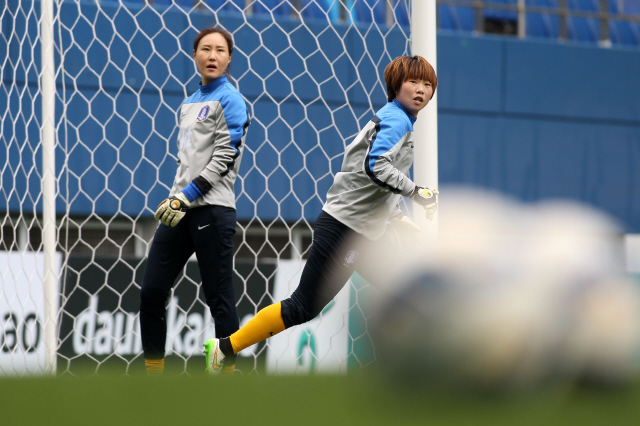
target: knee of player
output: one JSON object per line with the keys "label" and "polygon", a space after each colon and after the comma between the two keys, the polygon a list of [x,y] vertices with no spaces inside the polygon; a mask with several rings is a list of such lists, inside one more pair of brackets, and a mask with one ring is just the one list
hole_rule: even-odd
{"label": "knee of player", "polygon": [[214,304],[208,304],[211,314],[214,319],[224,319],[231,315],[237,315],[237,313],[235,305],[231,305],[227,303],[218,302]]}
{"label": "knee of player", "polygon": [[155,288],[148,286],[143,285],[141,289],[140,294],[141,305],[148,304],[159,303],[163,303],[163,307],[167,299],[168,294],[163,294],[163,292]]}
{"label": "knee of player", "polygon": [[322,308],[318,309],[307,299],[299,297],[294,293],[290,298],[283,301],[282,304],[283,307],[282,312],[283,319],[287,327],[289,327],[307,322],[315,318]]}

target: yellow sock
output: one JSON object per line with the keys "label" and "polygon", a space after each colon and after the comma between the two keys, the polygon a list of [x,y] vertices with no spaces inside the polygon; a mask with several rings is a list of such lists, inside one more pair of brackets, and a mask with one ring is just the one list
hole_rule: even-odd
{"label": "yellow sock", "polygon": [[285,326],[282,318],[281,309],[281,303],[277,303],[266,307],[261,310],[244,326],[239,330],[231,335],[230,340],[235,354],[236,353],[254,344],[264,340],[284,330]]}
{"label": "yellow sock", "polygon": [[164,370],[164,359],[145,359],[145,364],[146,370],[148,375],[155,375],[162,374]]}

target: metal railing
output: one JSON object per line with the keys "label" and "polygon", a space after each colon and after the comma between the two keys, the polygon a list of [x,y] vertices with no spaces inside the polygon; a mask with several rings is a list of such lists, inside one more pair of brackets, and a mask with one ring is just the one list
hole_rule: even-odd
{"label": "metal railing", "polygon": [[[599,44],[604,45],[610,45],[609,21],[626,21],[640,24],[640,15],[632,15],[621,13],[609,13],[609,0],[599,0],[599,11],[589,11],[569,9],[567,0],[558,0],[558,7],[527,6],[524,0],[517,0],[517,4],[502,4],[477,0],[437,0],[437,4],[459,7],[470,7],[474,9],[474,33],[484,33],[484,13],[488,10],[510,11],[517,13],[517,36],[524,39],[527,35],[526,28],[526,19],[528,14],[538,14],[555,15],[559,17],[558,40],[568,40],[568,22],[570,18],[585,18],[599,21]],[[620,8],[624,4],[622,0],[618,2]]]}

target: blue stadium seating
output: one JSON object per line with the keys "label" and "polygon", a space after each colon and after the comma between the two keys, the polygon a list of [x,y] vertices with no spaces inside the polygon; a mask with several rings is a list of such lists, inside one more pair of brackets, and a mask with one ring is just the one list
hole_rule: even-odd
{"label": "blue stadium seating", "polygon": [[559,19],[556,15],[531,13],[527,15],[526,28],[527,37],[536,38],[556,39],[559,35]]}
{"label": "blue stadium seating", "polygon": [[[640,46],[640,23],[617,20],[612,20],[609,27],[611,40],[613,44],[637,46]],[[622,10],[618,10],[618,2],[611,0],[610,3],[610,13],[622,13],[630,15],[640,16],[640,0],[626,0],[624,1]]]}
{"label": "blue stadium seating", "polygon": [[354,6],[355,13],[358,21],[368,23],[374,22],[378,24],[384,24],[386,21],[386,2],[383,0],[356,0]]}
{"label": "blue stadium seating", "polygon": [[[136,4],[140,5],[145,4],[145,1],[143,0],[122,0],[125,5],[128,4]],[[100,3],[116,3],[120,0],[101,0]],[[91,0],[83,0],[88,2]],[[74,0],[66,0],[69,1],[76,1]]]}
{"label": "blue stadium seating", "polygon": [[271,13],[275,16],[288,17],[292,16],[293,11],[293,7],[289,1],[283,0],[261,0],[253,4],[253,13],[256,14],[271,14]]}
{"label": "blue stadium seating", "polygon": [[438,14],[440,29],[444,30],[457,31],[470,32],[474,31],[474,10],[470,7],[457,7],[445,5],[438,5]]}
{"label": "blue stadium seating", "polygon": [[410,26],[410,18],[409,11],[407,8],[407,3],[403,1],[398,1],[394,6],[394,12],[397,23],[402,26]]}
{"label": "blue stadium seating", "polygon": [[[569,40],[581,42],[597,43],[599,39],[599,22],[595,19],[591,18],[573,17],[571,16],[567,18],[568,36]],[[599,4],[598,0],[569,0],[567,5],[569,10],[595,12],[599,11]]]}
{"label": "blue stadium seating", "polygon": [[326,20],[328,15],[330,20],[337,23],[339,19],[339,7],[338,3],[331,0],[301,0],[301,14],[304,19],[311,19]]}
{"label": "blue stadium seating", "polygon": [[[244,10],[245,6],[245,1],[243,0],[228,0],[224,5],[221,10],[229,12],[237,13],[241,13]],[[219,3],[219,0],[217,0],[212,3]]]}
{"label": "blue stadium seating", "polygon": [[[559,35],[559,20],[558,15],[542,13],[528,13],[526,19],[526,33],[527,37],[538,38],[557,38]],[[530,7],[554,9],[558,7],[558,0],[527,0],[527,6]]]}
{"label": "blue stadium seating", "polygon": [[626,14],[632,15],[636,15],[640,16],[640,0],[625,0],[624,3],[624,8],[623,12]]}
{"label": "blue stadium seating", "polygon": [[171,4],[176,4],[176,5],[188,10],[194,7],[194,0],[154,0],[154,5],[167,6],[167,7],[173,5]]}
{"label": "blue stadium seating", "polygon": [[610,36],[612,44],[618,45],[639,46],[640,44],[640,25],[636,23],[632,23],[627,21],[610,21],[609,26]]}
{"label": "blue stadium seating", "polygon": [[[640,46],[640,24],[614,18],[616,14],[640,15],[640,0],[624,0],[622,4],[615,0],[608,0],[608,11],[613,15],[608,24],[610,39],[613,45],[628,46]],[[438,5],[437,10],[440,30],[466,32],[473,32],[475,28],[474,9],[471,7]],[[382,26],[386,23],[387,0],[346,0],[347,7],[351,12],[347,21],[357,23],[374,23]],[[559,37],[560,19],[558,15],[551,13],[528,13],[526,35],[532,38],[557,39]],[[567,20],[568,40],[576,42],[598,44],[600,36],[600,21],[595,18],[587,18],[571,16]],[[327,17],[333,22],[340,23],[340,4],[334,0],[301,0],[303,19],[326,21]],[[277,17],[287,18],[292,16],[293,6],[289,0],[260,0],[253,3],[253,13],[257,15],[264,14],[272,14]],[[211,9],[232,13],[241,13],[245,6],[245,0],[203,0]],[[599,12],[600,0],[567,0],[568,10],[577,11]],[[410,19],[406,1],[396,0],[393,5],[396,22],[402,26],[410,26]],[[517,12],[512,11],[485,9],[483,17],[491,19],[517,21]],[[154,5],[167,7],[174,4],[188,10],[193,7],[194,0],[154,0]],[[526,0],[527,6],[557,9],[559,5],[559,0]],[[517,4],[517,0],[486,0],[486,4]],[[132,4],[145,4],[145,0],[124,0]],[[99,0],[106,3],[118,0]]]}
{"label": "blue stadium seating", "polygon": [[[496,9],[485,9],[484,14],[485,18],[486,18],[504,21],[517,21],[517,12],[513,11]],[[517,6],[517,0],[485,0],[485,4],[489,5],[494,4],[499,4]]]}

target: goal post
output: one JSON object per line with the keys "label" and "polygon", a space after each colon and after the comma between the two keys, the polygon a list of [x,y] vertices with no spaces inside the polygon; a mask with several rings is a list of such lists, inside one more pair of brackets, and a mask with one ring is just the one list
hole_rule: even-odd
{"label": "goal post", "polygon": [[56,211],[55,207],[56,193],[55,189],[56,181],[55,148],[56,144],[55,131],[55,72],[53,27],[54,23],[53,10],[53,0],[41,0],[40,37],[41,42],[40,85],[42,112],[41,130],[42,152],[42,226],[44,261],[43,292],[44,311],[45,373],[51,375],[56,374],[57,342],[57,318],[58,278],[55,267],[56,237]]}
{"label": "goal post", "polygon": [[[438,102],[438,91],[436,90],[431,101],[421,113],[420,118],[415,127],[415,137],[414,179],[418,184],[433,188],[438,188],[438,114],[437,110]],[[413,0],[411,10],[411,54],[423,56],[433,67],[437,75],[436,0]],[[437,212],[431,222],[427,222],[424,213],[417,208],[414,212],[414,219],[420,224],[431,239],[437,238],[437,225],[438,217]]]}
{"label": "goal post", "polygon": [[[423,3],[398,0],[137,0],[126,2],[119,0],[9,0],[0,8],[2,85],[0,95],[2,130],[0,210],[3,214],[0,243],[0,257],[23,270],[19,273],[2,272],[3,288],[0,292],[0,374],[75,374],[81,364],[96,371],[107,363],[119,364],[127,374],[141,358],[137,299],[147,251],[157,223],[152,217],[158,202],[167,195],[175,173],[178,110],[185,98],[196,90],[199,79],[191,55],[192,41],[200,28],[218,25],[230,31],[236,44],[231,65],[232,77],[249,106],[252,120],[236,186],[238,216],[234,281],[241,321],[246,321],[296,281],[309,250],[313,225],[335,173],[339,171],[345,147],[386,100],[382,71],[392,58],[421,50],[411,36],[411,10]],[[357,279],[338,301],[326,309],[316,323],[305,328],[292,347],[260,344],[243,359],[250,372],[265,366],[268,353],[274,365],[293,361],[296,370],[341,371],[344,367],[367,363],[353,353],[366,339],[364,320],[354,317],[367,284]],[[167,314],[169,333],[166,353],[188,374],[202,363],[200,345],[214,330],[201,293],[196,262],[188,262],[170,296]],[[362,329],[333,328],[337,318],[348,317]],[[342,333],[346,343],[329,347],[333,333]],[[30,274],[34,263],[42,262],[43,273]],[[18,290],[30,303],[16,303]]]}

